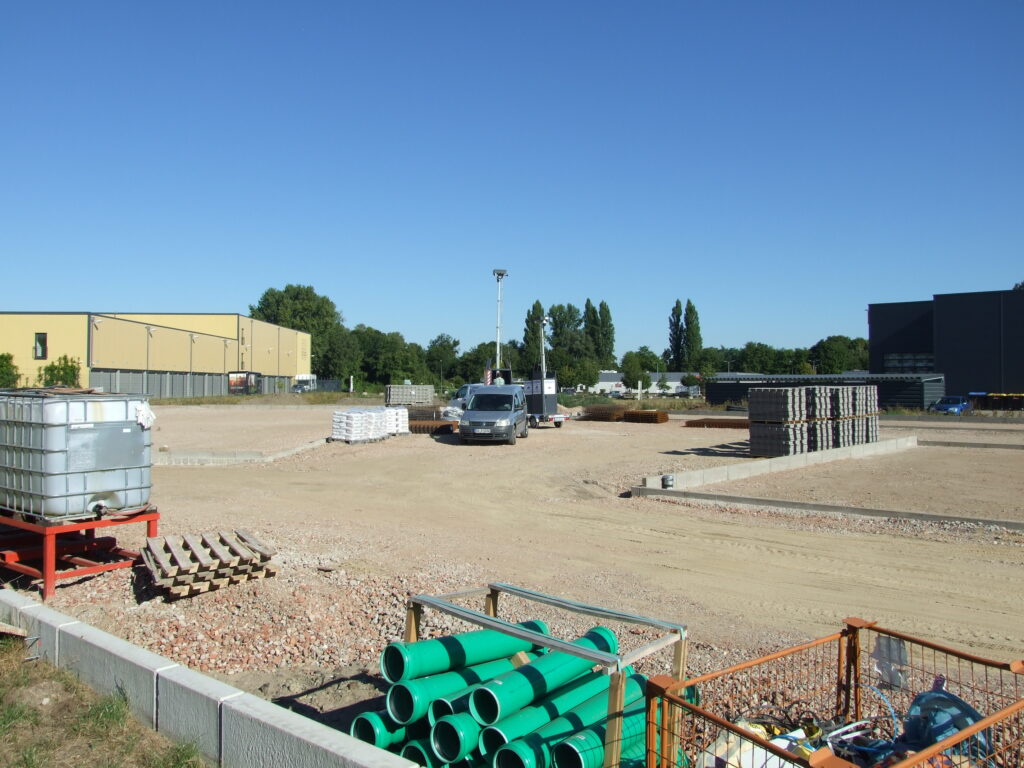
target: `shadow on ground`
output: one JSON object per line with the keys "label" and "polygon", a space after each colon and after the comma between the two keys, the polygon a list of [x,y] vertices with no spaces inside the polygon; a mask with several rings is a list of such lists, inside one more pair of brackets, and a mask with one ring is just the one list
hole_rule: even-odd
{"label": "shadow on ground", "polygon": [[678,450],[664,451],[663,454],[668,455],[689,455],[707,457],[721,457],[750,458],[750,444],[748,440],[745,440],[711,446],[697,447],[685,450]]}
{"label": "shadow on ground", "polygon": [[[383,710],[385,706],[384,695],[387,686],[380,677],[364,670],[353,674],[334,677],[297,692],[274,696],[269,700],[278,705],[333,728],[348,733],[352,722],[356,716],[364,712]],[[260,696],[273,692],[274,683],[261,687]]]}

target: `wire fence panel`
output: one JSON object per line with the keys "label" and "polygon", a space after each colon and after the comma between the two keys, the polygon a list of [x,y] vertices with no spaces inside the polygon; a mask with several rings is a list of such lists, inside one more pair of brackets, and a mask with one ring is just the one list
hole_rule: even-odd
{"label": "wire fence panel", "polygon": [[647,764],[649,768],[997,768],[1024,768],[1024,662],[1002,663],[984,659],[852,618],[842,632],[683,682],[663,675],[648,684]]}

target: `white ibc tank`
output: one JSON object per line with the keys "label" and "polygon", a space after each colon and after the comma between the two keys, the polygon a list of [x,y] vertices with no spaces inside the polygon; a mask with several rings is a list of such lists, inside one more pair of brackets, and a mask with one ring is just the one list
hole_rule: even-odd
{"label": "white ibc tank", "polygon": [[33,517],[56,520],[91,517],[103,509],[116,510],[140,507],[149,501],[151,483],[152,412],[145,397],[109,394],[73,394],[43,390],[0,391],[0,507]]}

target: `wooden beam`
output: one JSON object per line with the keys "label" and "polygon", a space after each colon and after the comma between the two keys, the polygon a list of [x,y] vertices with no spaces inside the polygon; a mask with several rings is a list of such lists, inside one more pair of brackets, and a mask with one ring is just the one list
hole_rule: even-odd
{"label": "wooden beam", "polygon": [[407,615],[404,639],[407,642],[416,642],[419,638],[420,623],[422,614],[422,605],[410,602],[407,607]]}
{"label": "wooden beam", "polygon": [[624,698],[627,675],[622,671],[617,671],[611,675],[609,690],[608,717],[606,724],[604,747],[604,768],[617,768],[621,761],[623,713],[624,705]]}

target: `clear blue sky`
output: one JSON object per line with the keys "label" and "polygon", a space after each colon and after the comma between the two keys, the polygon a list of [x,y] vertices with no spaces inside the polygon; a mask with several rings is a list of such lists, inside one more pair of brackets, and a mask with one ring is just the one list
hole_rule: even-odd
{"label": "clear blue sky", "polygon": [[442,331],[461,339],[463,349],[494,338],[497,293],[492,268],[506,268],[503,336],[520,338],[529,305],[607,300],[617,329],[617,351],[667,345],[667,317],[676,298],[696,303],[706,345],[807,346],[828,335],[866,336],[868,303],[928,299],[933,293],[1009,289],[1024,276],[1024,2],[412,2],[125,2],[6,3],[0,13],[0,253],[3,310],[246,312],[266,288],[307,283],[337,303],[347,325],[366,324],[425,345]]}

